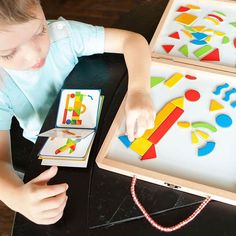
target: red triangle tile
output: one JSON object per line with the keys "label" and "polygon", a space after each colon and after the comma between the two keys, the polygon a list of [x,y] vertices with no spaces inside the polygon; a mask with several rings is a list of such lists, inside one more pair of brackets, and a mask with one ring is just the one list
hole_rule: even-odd
{"label": "red triangle tile", "polygon": [[167,52],[165,53],[168,53],[173,49],[174,45],[162,45],[163,49]]}
{"label": "red triangle tile", "polygon": [[177,39],[180,39],[179,33],[177,32],[175,32],[171,34],[170,33],[169,37]]}
{"label": "red triangle tile", "polygon": [[220,61],[219,50],[217,47],[216,49],[211,52],[202,58],[201,61]]}
{"label": "red triangle tile", "polygon": [[177,10],[177,12],[185,12],[191,9],[188,7],[180,6]]}
{"label": "red triangle tile", "polygon": [[144,160],[156,158],[157,156],[156,157],[155,145],[153,144],[148,150],[141,158],[141,160]]}

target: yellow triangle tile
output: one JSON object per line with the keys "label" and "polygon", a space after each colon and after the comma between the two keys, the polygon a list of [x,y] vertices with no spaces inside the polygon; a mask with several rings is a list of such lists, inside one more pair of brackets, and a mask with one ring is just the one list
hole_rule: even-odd
{"label": "yellow triangle tile", "polygon": [[199,142],[198,138],[195,132],[193,131],[192,130],[191,135],[192,144],[198,144]]}
{"label": "yellow triangle tile", "polygon": [[195,26],[191,28],[198,32],[202,32],[206,27],[207,26]]}
{"label": "yellow triangle tile", "polygon": [[181,98],[177,98],[171,101],[171,103],[175,105],[175,106],[180,108],[183,109],[184,107],[184,97],[179,97]]}
{"label": "yellow triangle tile", "polygon": [[206,140],[209,138],[209,135],[206,133],[200,130],[196,130],[197,135],[198,135],[202,138]]}
{"label": "yellow triangle tile", "polygon": [[216,101],[215,100],[211,100],[210,105],[210,112],[218,110],[224,109],[224,106]]}
{"label": "yellow triangle tile", "polygon": [[182,32],[187,36],[190,38],[193,38],[192,34],[188,31],[183,29],[182,28]]}

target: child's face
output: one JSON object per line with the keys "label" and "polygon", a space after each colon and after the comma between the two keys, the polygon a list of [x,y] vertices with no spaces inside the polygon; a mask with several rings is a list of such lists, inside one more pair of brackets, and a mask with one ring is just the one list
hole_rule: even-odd
{"label": "child's face", "polygon": [[31,20],[25,23],[14,24],[10,25],[4,25],[0,24],[0,66],[11,69],[20,70],[36,70],[41,68],[44,64],[49,48],[49,37],[48,33],[47,24],[44,14],[40,6],[34,10],[36,19]]}

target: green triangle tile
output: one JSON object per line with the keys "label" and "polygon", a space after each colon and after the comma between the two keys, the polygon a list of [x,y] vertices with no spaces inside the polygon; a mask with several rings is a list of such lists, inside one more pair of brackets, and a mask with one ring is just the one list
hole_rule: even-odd
{"label": "green triangle tile", "polygon": [[230,24],[234,27],[236,27],[236,22],[231,22]]}
{"label": "green triangle tile", "polygon": [[192,32],[196,32],[197,31],[192,28],[193,27],[188,26],[184,26],[184,28],[188,31]]}
{"label": "green triangle tile", "polygon": [[184,56],[188,57],[188,46],[186,45],[184,45],[178,49]]}
{"label": "green triangle tile", "polygon": [[228,36],[224,36],[222,40],[222,44],[226,44],[230,42],[230,40]]}
{"label": "green triangle tile", "polygon": [[162,77],[151,77],[151,88],[152,88],[160,83],[166,79]]}

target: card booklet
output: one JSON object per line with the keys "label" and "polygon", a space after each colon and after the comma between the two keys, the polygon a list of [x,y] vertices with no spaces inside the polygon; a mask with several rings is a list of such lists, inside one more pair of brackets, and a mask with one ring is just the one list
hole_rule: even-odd
{"label": "card booklet", "polygon": [[88,159],[90,151],[95,135],[101,110],[103,99],[101,95],[101,91],[96,89],[62,89],[56,123],[56,127],[40,134],[39,136],[48,138],[45,144],[39,153],[39,157],[42,161],[41,165],[52,165],[74,167],[87,167]]}

